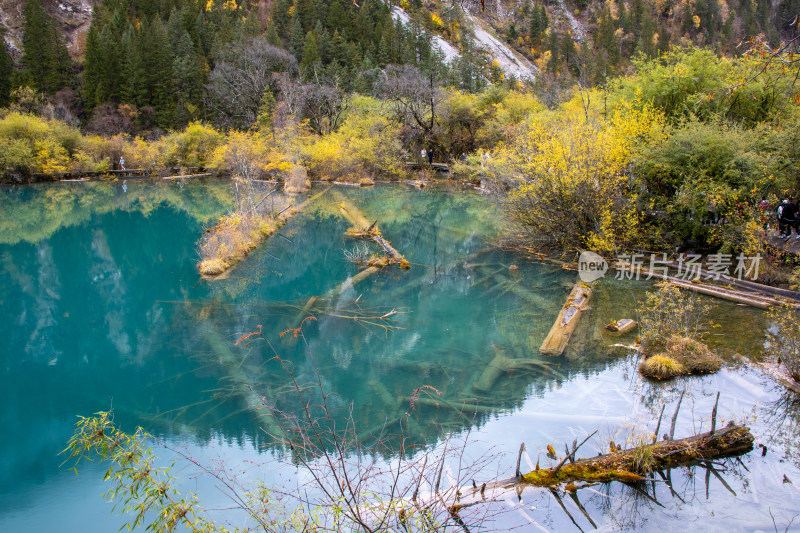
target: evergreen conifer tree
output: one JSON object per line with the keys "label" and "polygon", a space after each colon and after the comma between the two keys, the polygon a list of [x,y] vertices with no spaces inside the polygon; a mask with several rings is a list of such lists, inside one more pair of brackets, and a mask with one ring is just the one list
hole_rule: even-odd
{"label": "evergreen conifer tree", "polygon": [[[88,108],[93,108],[101,103],[98,98],[98,87],[100,83],[101,75],[100,71],[102,52],[98,32],[97,25],[93,22],[88,30],[85,43],[84,54],[84,69],[83,74],[84,96]],[[93,21],[97,19],[95,14]]]}
{"label": "evergreen conifer tree", "polygon": [[559,49],[560,56],[562,61],[573,76],[579,75],[577,52],[574,41],[569,33],[565,33],[562,37]]}
{"label": "evergreen conifer tree", "polygon": [[290,35],[290,51],[299,61],[303,56],[303,45],[305,37],[299,15],[295,12],[292,17],[292,21]]}
{"label": "evergreen conifer tree", "polygon": [[68,85],[71,67],[71,60],[65,45],[52,18],[45,11],[40,0],[27,0],[23,12],[25,19],[22,42],[23,54],[22,60],[25,80],[38,90],[51,94]]}
{"label": "evergreen conifer tree", "polygon": [[550,51],[551,55],[546,66],[548,71],[552,73],[557,73],[559,68],[560,60],[559,40],[556,31],[551,31],[548,38],[547,49]]}
{"label": "evergreen conifer tree", "polygon": [[203,73],[200,59],[195,50],[189,34],[183,24],[182,19],[178,11],[174,10],[170,17],[167,27],[172,55],[172,80],[175,105],[175,115],[172,121],[175,126],[183,126],[193,118],[193,112],[197,111],[202,101]]}
{"label": "evergreen conifer tree", "polygon": [[277,24],[273,22],[270,22],[267,29],[266,36],[267,42],[272,45],[277,47],[281,47],[282,43],[279,35],[277,29]]}
{"label": "evergreen conifer tree", "polygon": [[0,27],[0,107],[6,107],[9,103],[9,99],[12,86],[13,62],[4,38],[4,32]]}
{"label": "evergreen conifer tree", "polygon": [[316,37],[313,31],[309,31],[306,35],[303,50],[304,48],[303,57],[300,66],[302,76],[307,80],[311,79],[314,68],[320,64],[321,64],[321,57],[319,51]]}
{"label": "evergreen conifer tree", "polygon": [[245,36],[250,37],[255,37],[261,34],[262,28],[261,24],[257,17],[255,9],[251,9],[244,21],[242,25],[242,32]]}

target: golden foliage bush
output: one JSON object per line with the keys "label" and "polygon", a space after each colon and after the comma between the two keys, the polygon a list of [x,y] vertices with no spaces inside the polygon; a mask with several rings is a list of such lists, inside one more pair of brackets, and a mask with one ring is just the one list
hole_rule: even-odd
{"label": "golden foliage bush", "polygon": [[685,369],[679,362],[665,354],[657,354],[646,359],[640,364],[639,371],[645,376],[657,379],[667,379],[675,377],[684,373]]}
{"label": "golden foliage bush", "polygon": [[78,130],[58,121],[18,112],[9,112],[0,119],[0,169],[4,170],[8,169],[26,174],[37,173],[62,173],[74,170],[80,158],[76,158],[80,149],[82,136]]}
{"label": "golden foliage bush", "polygon": [[713,373],[721,368],[722,360],[703,343],[697,340],[673,334],[667,341],[663,351],[655,354],[649,354],[645,350],[645,358],[639,367],[640,373],[648,377],[659,379],[666,379],[681,375]]}
{"label": "golden foliage bush", "polygon": [[192,122],[183,131],[170,134],[163,141],[167,146],[167,163],[183,167],[193,167],[204,168],[208,166],[216,149],[224,141],[224,135],[210,126],[197,122]]}
{"label": "golden foliage bush", "polygon": [[582,100],[577,96],[556,111],[531,114],[519,127],[516,135],[494,151],[486,166],[490,176],[505,185],[515,187],[508,199],[509,211],[534,241],[545,247],[557,247],[563,250],[588,248],[600,253],[618,251],[621,247],[635,243],[640,235],[640,214],[631,185],[629,170],[635,144],[648,142],[662,134],[662,117],[648,106],[621,105],[603,117],[597,109],[582,106]]}
{"label": "golden foliage bush", "polygon": [[245,180],[258,179],[267,175],[280,178],[285,177],[292,167],[291,158],[281,147],[287,140],[281,135],[274,137],[252,132],[241,132],[231,131],[222,143],[217,146],[209,163],[210,167],[222,171],[226,171]]}
{"label": "golden foliage bush", "polygon": [[322,137],[307,132],[302,139],[301,158],[312,177],[319,179],[350,181],[358,182],[364,178],[373,178],[379,175],[392,177],[400,175],[402,171],[401,162],[401,147],[398,138],[399,126],[381,113],[381,103],[374,98],[363,96],[354,96],[347,116],[340,128],[328,135]]}

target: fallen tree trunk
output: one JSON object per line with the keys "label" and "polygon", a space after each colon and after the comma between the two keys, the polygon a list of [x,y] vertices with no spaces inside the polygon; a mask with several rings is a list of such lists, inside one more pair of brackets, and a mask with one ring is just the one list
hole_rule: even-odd
{"label": "fallen tree trunk", "polygon": [[337,190],[334,195],[339,204],[339,210],[343,217],[349,221],[354,227],[348,232],[355,236],[367,236],[373,239],[383,250],[389,260],[387,264],[397,264],[402,268],[410,268],[409,262],[382,235],[376,223],[370,224],[366,217],[340,193]]}
{"label": "fallen tree trunk", "polygon": [[[728,286],[713,285],[696,280],[689,280],[650,270],[642,266],[640,273],[647,276],[662,279],[683,289],[690,290],[703,294],[722,299],[763,309],[779,304],[799,305],[797,301],[800,295],[795,292],[728,277],[721,278],[720,281],[731,284],[742,289],[738,290]],[[701,269],[699,273],[707,279],[715,279],[715,276]],[[621,265],[617,263],[613,266],[619,270]]]}
{"label": "fallen tree trunk", "polygon": [[540,348],[540,353],[545,355],[558,356],[564,352],[569,341],[577,326],[582,311],[586,310],[588,301],[591,296],[592,292],[591,288],[584,283],[579,281],[575,285],[569,295],[550,332],[544,341]]}
{"label": "fallen tree trunk", "polygon": [[497,381],[503,374],[518,370],[536,368],[549,369],[549,364],[543,361],[532,359],[514,359],[507,357],[505,350],[496,345],[492,345],[496,355],[489,363],[476,381],[475,386],[476,390],[485,392],[491,390]]}
{"label": "fallen tree trunk", "polygon": [[667,276],[665,279],[670,283],[682,289],[689,290],[722,299],[763,309],[766,309],[779,302],[773,298],[744,293],[737,291],[696,282],[685,281]]}
{"label": "fallen tree trunk", "polygon": [[220,368],[231,385],[231,390],[241,398],[246,408],[252,412],[266,433],[276,439],[282,439],[285,435],[280,422],[270,408],[266,406],[263,398],[253,390],[251,378],[243,364],[242,357],[234,354],[227,342],[209,321],[204,328],[204,333],[209,346],[216,357]]}
{"label": "fallen tree trunk", "polygon": [[654,471],[674,468],[691,464],[699,460],[710,460],[741,455],[752,450],[754,438],[748,428],[731,422],[725,428],[677,440],[667,440],[619,451],[594,458],[578,460],[573,463],[547,469],[538,469],[521,476],[519,483],[541,486],[551,486],[578,481],[595,482],[608,482],[612,481],[635,482],[644,480],[647,474]]}

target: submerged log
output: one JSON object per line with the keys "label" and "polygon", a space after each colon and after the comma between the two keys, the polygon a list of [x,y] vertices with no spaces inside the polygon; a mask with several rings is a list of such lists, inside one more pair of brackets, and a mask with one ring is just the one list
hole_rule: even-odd
{"label": "submerged log", "polygon": [[575,285],[569,295],[551,330],[541,346],[539,352],[545,355],[556,356],[561,355],[564,351],[577,326],[581,313],[587,309],[587,304],[593,290],[586,284],[579,281]]}
{"label": "submerged log", "polygon": [[545,362],[534,359],[513,359],[506,356],[505,350],[494,344],[495,357],[489,363],[476,381],[475,385],[475,389],[481,391],[489,391],[503,374],[517,370],[531,369],[534,368],[549,369],[549,364]]}
{"label": "submerged log", "polygon": [[344,291],[354,286],[370,276],[380,271],[382,268],[371,266],[355,275],[350,277],[329,291],[325,296],[328,300],[332,300],[336,298]]}
{"label": "submerged log", "polygon": [[218,359],[219,366],[231,384],[233,392],[240,396],[246,408],[253,413],[265,432],[275,438],[283,437],[284,433],[280,422],[269,407],[265,405],[265,400],[253,390],[251,378],[243,365],[242,357],[235,355],[231,349],[229,344],[209,321],[204,329],[205,336],[209,346]]}
{"label": "submerged log", "polygon": [[598,457],[578,460],[571,464],[564,464],[559,467],[535,470],[524,475],[519,479],[519,483],[541,486],[551,486],[578,481],[597,482],[619,481],[628,483],[645,480],[648,473],[692,464],[700,460],[710,460],[727,457],[739,456],[752,450],[754,438],[748,427],[730,423],[725,428],[677,440],[667,440],[623,450]]}

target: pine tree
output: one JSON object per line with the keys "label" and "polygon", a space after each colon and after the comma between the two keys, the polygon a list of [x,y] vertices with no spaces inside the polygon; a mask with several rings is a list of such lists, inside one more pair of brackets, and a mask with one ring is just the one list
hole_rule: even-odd
{"label": "pine tree", "polygon": [[295,0],[294,6],[295,8],[295,13],[299,18],[304,31],[309,31],[313,28],[317,18],[314,5],[312,0]]}
{"label": "pine tree", "polygon": [[13,62],[4,38],[4,33],[1,27],[0,29],[0,107],[5,107],[9,104],[9,99],[12,86]]}
{"label": "pine tree", "polygon": [[380,43],[378,47],[377,55],[379,66],[382,67],[391,62],[392,57],[390,52],[391,48],[387,40],[386,35],[384,35],[381,39]]}
{"label": "pine tree", "polygon": [[299,15],[295,12],[292,18],[292,22],[290,34],[290,51],[298,60],[302,58],[303,50],[303,44],[305,39],[303,30]]}
{"label": "pine tree", "polygon": [[258,19],[255,9],[251,9],[244,21],[242,25],[242,32],[245,36],[250,37],[255,37],[261,34],[262,28],[261,23]]}
{"label": "pine tree", "polygon": [[278,0],[273,6],[271,20],[271,24],[275,24],[277,33],[283,38],[288,38],[292,22],[288,13],[289,9],[291,6],[291,0]]}
{"label": "pine tree", "polygon": [[281,47],[282,43],[279,35],[277,30],[277,26],[274,22],[270,22],[266,34],[266,38],[268,43],[272,45],[277,47]]}
{"label": "pine tree", "polygon": [[579,72],[578,65],[577,50],[574,42],[570,34],[566,33],[562,37],[559,49],[561,59],[573,76],[578,76]]}
{"label": "pine tree", "polygon": [[171,49],[173,55],[172,66],[172,81],[173,97],[175,101],[175,115],[172,121],[175,126],[183,126],[193,118],[193,113],[197,112],[202,102],[203,75],[201,63],[192,43],[190,35],[183,25],[182,18],[177,10],[174,10],[170,17],[167,27]]}
{"label": "pine tree", "polygon": [[328,29],[338,31],[348,28],[348,19],[344,9],[339,0],[332,0],[328,8],[328,13],[327,20],[323,21]]}
{"label": "pine tree", "polygon": [[546,66],[548,71],[552,73],[557,73],[559,69],[560,59],[559,41],[558,36],[555,31],[551,31],[549,35],[547,47],[551,54]]}
{"label": "pine tree", "polygon": [[350,63],[349,50],[345,40],[338,31],[335,31],[330,43],[332,58],[331,63],[337,63],[343,66],[348,66]]}
{"label": "pine tree", "polygon": [[45,11],[40,0],[27,0],[23,11],[25,19],[22,42],[23,54],[22,60],[25,79],[35,88],[47,93],[53,93],[68,85],[71,67],[71,59],[55,24],[51,18]]}
{"label": "pine tree", "polygon": [[301,73],[306,80],[311,79],[311,75],[316,67],[321,64],[321,59],[315,34],[310,30],[306,35],[304,45],[303,47],[304,51],[302,60],[300,64]]}
{"label": "pine tree", "polygon": [[149,94],[148,103],[154,108],[156,115],[156,123],[164,128],[173,126],[172,122],[173,106],[172,92],[170,88],[172,81],[172,55],[166,27],[160,19],[155,19],[149,26],[149,31],[145,34],[149,53],[147,57]]}

